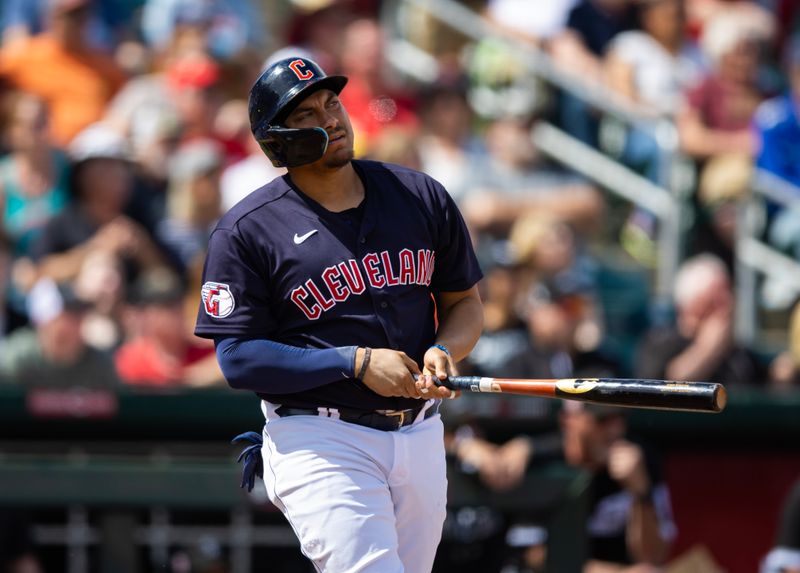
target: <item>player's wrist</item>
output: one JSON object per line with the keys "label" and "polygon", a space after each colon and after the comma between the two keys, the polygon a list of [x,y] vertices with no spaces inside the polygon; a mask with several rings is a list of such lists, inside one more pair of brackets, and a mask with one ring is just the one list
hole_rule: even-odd
{"label": "player's wrist", "polygon": [[363,381],[364,377],[365,376],[370,362],[372,349],[368,347],[357,347],[355,355],[354,368],[355,378]]}
{"label": "player's wrist", "polygon": [[441,351],[446,355],[449,357],[451,356],[451,352],[447,346],[441,343],[436,343],[431,345],[428,349],[429,350],[433,349],[437,349]]}

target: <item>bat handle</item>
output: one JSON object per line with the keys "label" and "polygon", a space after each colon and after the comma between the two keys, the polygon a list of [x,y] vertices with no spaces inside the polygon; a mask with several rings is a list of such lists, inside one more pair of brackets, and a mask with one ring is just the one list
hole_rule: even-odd
{"label": "bat handle", "polygon": [[[486,378],[475,376],[449,376],[447,379],[441,380],[434,377],[434,382],[437,386],[441,386],[455,391],[476,392],[480,392],[480,386],[481,380],[487,381]],[[414,375],[415,380],[419,378],[419,375]]]}

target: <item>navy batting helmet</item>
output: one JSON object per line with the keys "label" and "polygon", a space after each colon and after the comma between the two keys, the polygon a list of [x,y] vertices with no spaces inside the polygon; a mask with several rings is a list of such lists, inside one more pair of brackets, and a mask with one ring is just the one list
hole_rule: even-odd
{"label": "navy batting helmet", "polygon": [[283,59],[271,65],[262,73],[250,90],[249,101],[249,116],[252,133],[262,149],[276,167],[294,167],[316,161],[324,155],[328,144],[328,135],[322,127],[297,129],[283,127],[282,124],[294,108],[311,93],[321,89],[329,89],[339,95],[348,80],[343,76],[327,76],[317,63],[307,58],[296,57]]}

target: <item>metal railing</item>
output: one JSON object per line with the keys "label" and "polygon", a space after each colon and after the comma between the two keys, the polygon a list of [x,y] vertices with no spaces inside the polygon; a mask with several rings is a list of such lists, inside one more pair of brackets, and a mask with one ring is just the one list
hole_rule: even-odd
{"label": "metal railing", "polygon": [[[659,303],[670,300],[675,275],[682,257],[685,228],[690,216],[688,202],[695,175],[688,172],[686,159],[680,152],[676,125],[672,117],[658,114],[621,98],[602,84],[563,70],[541,49],[503,34],[484,18],[454,0],[395,0],[388,10],[394,16],[385,20],[386,28],[392,32],[390,52],[403,55],[392,59],[394,66],[422,81],[435,79],[436,59],[408,40],[413,23],[408,16],[414,10],[426,14],[474,41],[490,38],[501,38],[522,55],[521,60],[533,76],[580,99],[612,120],[645,132],[658,142],[660,150],[659,163],[662,167],[657,181],[650,181],[603,153],[549,123],[540,122],[533,128],[531,136],[536,146],[544,153],[620,197],[655,214],[659,220],[656,242],[658,248],[655,293]],[[752,197],[742,201],[738,221],[735,253],[737,266],[736,289],[737,304],[736,325],[737,338],[745,342],[753,342],[758,328],[757,274],[781,277],[800,286],[800,263],[758,239],[763,228],[763,199],[787,206],[800,204],[800,189],[768,172],[757,170],[754,179]]]}
{"label": "metal railing", "polygon": [[653,213],[659,221],[656,241],[657,259],[655,294],[660,303],[671,300],[673,282],[683,251],[683,227],[686,220],[690,178],[684,177],[686,164],[679,151],[677,129],[671,117],[654,113],[648,109],[622,98],[602,84],[565,71],[544,51],[498,32],[487,20],[454,0],[396,0],[387,7],[385,24],[390,34],[390,53],[404,54],[391,60],[400,70],[423,81],[431,77],[435,68],[435,59],[407,39],[415,23],[410,16],[414,10],[425,13],[474,41],[490,38],[500,38],[514,47],[529,73],[553,87],[568,92],[617,122],[647,133],[658,142],[659,156],[656,160],[661,167],[656,182],[651,181],[569,134],[548,124],[539,124],[532,132],[533,141],[541,151],[619,196]]}
{"label": "metal railing", "polygon": [[657,242],[659,246],[655,293],[658,298],[666,302],[671,298],[673,282],[680,259],[680,247],[682,240],[681,223],[685,206],[681,201],[677,201],[669,190],[657,185],[547,122],[540,122],[533,128],[532,139],[539,149],[554,159],[615,193],[619,196],[656,214],[659,220]]}
{"label": "metal railing", "polygon": [[[653,113],[650,109],[620,97],[600,83],[588,81],[582,76],[567,72],[560,68],[547,53],[536,47],[501,33],[484,18],[455,0],[393,0],[385,13],[392,16],[384,19],[384,28],[395,33],[390,39],[391,50],[401,46],[412,46],[408,48],[399,48],[402,53],[424,52],[405,39],[409,34],[408,27],[415,24],[406,25],[408,13],[403,11],[408,5],[426,13],[472,40],[480,40],[491,37],[501,39],[510,44],[524,56],[524,63],[530,72],[549,83],[570,92],[606,113],[628,124],[636,124],[644,129],[651,130],[658,138],[665,138],[664,145],[677,146],[676,141],[670,133],[674,132],[672,119],[667,116]],[[422,60],[403,61],[398,59],[399,67],[414,77],[419,73],[412,66]]]}
{"label": "metal railing", "polygon": [[765,199],[787,208],[800,208],[800,188],[773,174],[757,168],[753,176],[750,195],[740,201],[737,217],[735,251],[737,268],[736,277],[736,334],[738,339],[749,344],[755,340],[758,329],[758,274],[776,278],[796,287],[796,295],[800,295],[800,262],[786,255],[759,239],[766,224]]}

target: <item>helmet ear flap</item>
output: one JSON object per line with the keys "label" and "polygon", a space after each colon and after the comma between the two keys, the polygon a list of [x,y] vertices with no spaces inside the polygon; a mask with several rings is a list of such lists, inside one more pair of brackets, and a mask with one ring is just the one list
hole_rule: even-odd
{"label": "helmet ear flap", "polygon": [[317,161],[325,154],[329,140],[327,132],[320,127],[299,129],[279,127],[269,127],[257,141],[264,152],[276,167],[295,167]]}

